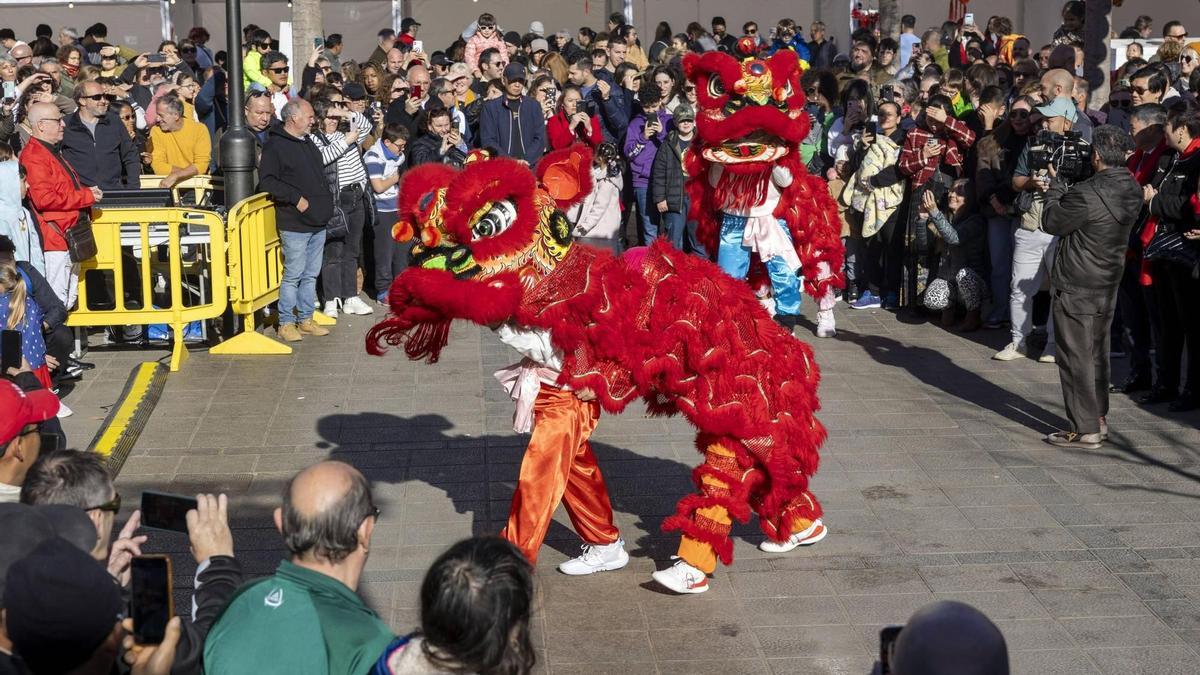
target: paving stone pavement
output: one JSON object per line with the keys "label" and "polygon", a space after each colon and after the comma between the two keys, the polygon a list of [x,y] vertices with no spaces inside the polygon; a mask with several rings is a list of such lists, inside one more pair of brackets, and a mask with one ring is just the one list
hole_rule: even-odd
{"label": "paving stone pavement", "polygon": [[[1122,396],[1113,397],[1111,444],[1096,452],[1054,449],[1039,438],[1063,420],[1057,369],[1031,360],[1003,363],[988,359],[1006,338],[1000,330],[961,337],[926,323],[905,323],[887,311],[839,311],[839,338],[817,341],[805,327],[799,335],[814,345],[822,373],[820,418],[830,431],[813,489],[824,504],[831,536],[815,546],[784,555],[761,554],[756,524],[736,527],[735,565],[717,570],[711,591],[700,596],[668,597],[649,583],[649,574],[673,553],[677,538],[661,534],[660,523],[691,485],[689,471],[698,460],[691,427],[680,419],[647,418],[640,406],[603,419],[593,439],[632,559],[625,570],[584,578],[567,578],[553,569],[579,546],[561,508],[538,565],[539,602],[534,625],[540,673],[868,673],[878,649],[878,630],[936,599],[954,598],[976,605],[1002,626],[1016,673],[1195,673],[1200,657],[1200,417],[1138,407]],[[372,317],[344,317],[331,337],[305,339],[290,357],[218,358],[199,351],[168,382],[162,399],[117,481],[129,512],[143,487],[183,492],[223,490],[231,495],[238,557],[254,576],[273,571],[283,548],[270,519],[283,484],[296,470],[327,456],[347,460],[367,474],[382,511],[361,593],[397,632],[416,626],[418,588],[426,566],[448,545],[465,536],[500,531],[526,439],[511,432],[512,407],[490,374],[513,358],[488,332],[458,324],[440,364],[410,363],[396,352],[380,359],[366,355],[361,339]],[[160,353],[92,351],[97,366],[67,399],[76,412],[64,425],[78,447],[90,440],[134,364]],[[176,552],[177,585],[189,588],[194,567],[183,536],[153,532],[147,550]]]}

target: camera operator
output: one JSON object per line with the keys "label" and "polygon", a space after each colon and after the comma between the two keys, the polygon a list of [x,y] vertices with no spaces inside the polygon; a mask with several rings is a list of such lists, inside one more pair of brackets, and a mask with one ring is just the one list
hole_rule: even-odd
{"label": "camera operator", "polygon": [[1060,237],[1051,276],[1052,311],[1057,335],[1057,359],[1067,416],[1072,428],[1047,435],[1046,442],[1063,447],[1098,449],[1108,433],[1103,420],[1108,408],[1110,330],[1115,308],[1117,289],[1124,271],[1124,259],[1130,232],[1141,208],[1142,190],[1124,164],[1134,147],[1131,136],[1107,124],[1094,130],[1091,160],[1094,176],[1073,185],[1059,179],[1056,167],[1052,163],[1047,171],[1052,180],[1038,179],[1039,188],[1046,194],[1041,226],[1047,234]]}
{"label": "camera operator", "polygon": [[[1083,168],[1080,156],[1089,146],[1076,136],[1068,137],[1078,113],[1072,98],[1062,96],[1034,110],[1041,116],[1042,129],[1028,140],[1017,161],[1012,182],[1012,189],[1019,194],[1015,203],[1021,214],[1020,226],[1015,231],[1010,298],[1011,343],[992,357],[996,360],[1010,361],[1026,356],[1027,348],[1026,341],[1032,332],[1032,316],[1033,300],[1050,270],[1056,243],[1056,238],[1041,227],[1044,196],[1038,184],[1039,177],[1048,183],[1048,165],[1053,164],[1061,179],[1077,179],[1090,170],[1090,164]],[[1047,343],[1038,361],[1053,364],[1055,357],[1055,341],[1052,316],[1046,325]]]}

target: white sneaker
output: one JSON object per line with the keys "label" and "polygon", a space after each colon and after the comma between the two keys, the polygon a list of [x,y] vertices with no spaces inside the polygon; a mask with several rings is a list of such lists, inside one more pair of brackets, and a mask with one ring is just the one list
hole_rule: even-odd
{"label": "white sneaker", "polygon": [[567,575],[576,576],[589,575],[594,573],[621,569],[629,563],[629,557],[623,546],[623,540],[619,539],[610,545],[594,545],[586,544],[582,545],[583,554],[578,557],[565,561],[558,566],[559,571]]}
{"label": "white sneaker", "polygon": [[782,543],[766,540],[759,545],[760,550],[770,553],[784,553],[792,550],[800,546],[805,546],[817,543],[827,536],[828,530],[823,524],[822,519],[816,519],[810,527],[801,532],[795,533]]}
{"label": "white sneaker", "polygon": [[1037,360],[1039,363],[1048,364],[1052,364],[1056,363],[1056,350],[1052,345],[1044,350]]}
{"label": "white sneaker", "polygon": [[672,556],[675,562],[671,567],[652,573],[652,578],[667,589],[679,594],[696,594],[706,592],[709,587],[707,575],[701,571],[676,556]]}
{"label": "white sneaker", "polygon": [[368,315],[373,314],[374,310],[361,299],[357,296],[343,300],[341,310],[347,314],[358,315]]}
{"label": "white sneaker", "polygon": [[822,310],[817,313],[818,321],[816,331],[816,336],[822,338],[831,338],[837,335],[835,319],[833,310]]}
{"label": "white sneaker", "polygon": [[1004,361],[1012,361],[1020,358],[1024,358],[1026,354],[1025,346],[1017,342],[1012,342],[999,352],[992,357],[993,360]]}
{"label": "white sneaker", "polygon": [[322,313],[331,318],[337,318],[339,313],[337,300],[326,300]]}
{"label": "white sneaker", "polygon": [[73,414],[73,410],[68,407],[66,403],[60,400],[58,413],[57,414],[57,418],[64,418],[69,417]]}

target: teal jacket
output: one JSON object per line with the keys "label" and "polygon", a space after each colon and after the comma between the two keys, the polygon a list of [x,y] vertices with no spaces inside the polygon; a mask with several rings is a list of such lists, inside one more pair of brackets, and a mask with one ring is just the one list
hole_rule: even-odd
{"label": "teal jacket", "polygon": [[204,672],[209,675],[225,675],[272,672],[293,675],[365,675],[396,635],[354,592],[334,578],[296,565],[285,560],[279,566],[274,576],[251,582],[239,591],[209,632],[204,649]]}

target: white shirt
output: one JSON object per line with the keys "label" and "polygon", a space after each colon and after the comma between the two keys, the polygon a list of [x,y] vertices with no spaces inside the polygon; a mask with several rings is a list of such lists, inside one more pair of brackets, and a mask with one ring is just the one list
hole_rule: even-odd
{"label": "white shirt", "polygon": [[0,503],[15,503],[19,502],[21,487],[0,483]]}

